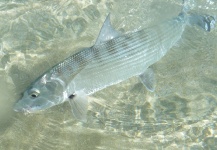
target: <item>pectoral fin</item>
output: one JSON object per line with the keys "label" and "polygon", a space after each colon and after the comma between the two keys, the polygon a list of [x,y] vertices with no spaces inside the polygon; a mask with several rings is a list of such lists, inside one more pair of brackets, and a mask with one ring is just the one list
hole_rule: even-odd
{"label": "pectoral fin", "polygon": [[87,95],[83,92],[78,92],[74,94],[69,96],[69,102],[71,106],[72,112],[76,119],[81,120],[79,121],[85,122],[87,121],[86,117],[88,105]]}
{"label": "pectoral fin", "polygon": [[155,78],[153,70],[150,68],[148,68],[145,72],[140,75],[139,76],[140,80],[146,88],[148,91],[153,92],[155,89]]}
{"label": "pectoral fin", "polygon": [[106,18],[106,20],[105,20],[103,25],[101,29],[95,44],[96,44],[96,45],[101,43],[102,42],[113,39],[114,38],[121,35],[120,34],[120,33],[113,28],[110,21],[110,13]]}

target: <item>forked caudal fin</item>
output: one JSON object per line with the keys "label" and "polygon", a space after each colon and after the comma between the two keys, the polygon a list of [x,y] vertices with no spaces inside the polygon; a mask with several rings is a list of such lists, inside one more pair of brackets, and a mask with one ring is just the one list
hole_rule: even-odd
{"label": "forked caudal fin", "polygon": [[186,15],[188,19],[188,23],[191,25],[196,25],[208,32],[212,30],[210,29],[213,29],[215,25],[216,19],[214,16],[204,14],[194,13],[190,12],[190,11],[194,5],[190,3],[192,3],[195,1],[191,0],[183,0],[183,8],[181,14],[180,12],[180,16],[185,15]]}
{"label": "forked caudal fin", "polygon": [[215,17],[208,15],[203,15],[191,13],[189,15],[189,23],[192,25],[196,25],[200,27],[206,31],[208,31],[208,32],[215,27]]}

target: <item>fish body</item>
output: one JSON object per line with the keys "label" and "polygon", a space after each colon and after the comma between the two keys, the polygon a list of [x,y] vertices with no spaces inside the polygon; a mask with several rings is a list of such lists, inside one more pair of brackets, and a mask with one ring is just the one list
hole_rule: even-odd
{"label": "fish body", "polygon": [[[85,120],[86,116],[85,116],[87,109],[87,96],[92,94],[107,87],[121,82],[134,76],[138,76],[147,88],[148,90],[153,91],[154,89],[153,82],[153,74],[148,67],[161,59],[167,52],[173,46],[179,41],[185,28],[190,23],[199,25],[207,31],[209,31],[214,19],[209,16],[211,18],[205,18],[205,16],[198,15],[193,16],[182,12],[177,17],[158,25],[135,32],[126,34],[122,34],[112,28],[110,21],[110,18],[108,14],[95,45],[91,47],[82,49],[69,57],[49,70],[35,81],[31,85],[24,93],[22,99],[15,104],[14,110],[17,111],[34,112],[46,109],[55,105],[68,101],[72,107],[72,111],[76,118],[80,120]],[[193,21],[189,21],[190,18]]]}
{"label": "fish body", "polygon": [[[160,60],[175,43],[180,39],[186,25],[181,19],[177,18],[162,24],[149,28],[117,37],[98,45],[95,45],[89,49],[90,55],[92,55],[93,60],[82,70],[80,71],[78,75],[73,78],[70,83],[74,87],[70,87],[70,92],[72,88],[76,91],[84,90],[88,95],[114,84],[116,84],[131,77],[140,75],[151,65]],[[93,55],[97,52],[96,56]]]}

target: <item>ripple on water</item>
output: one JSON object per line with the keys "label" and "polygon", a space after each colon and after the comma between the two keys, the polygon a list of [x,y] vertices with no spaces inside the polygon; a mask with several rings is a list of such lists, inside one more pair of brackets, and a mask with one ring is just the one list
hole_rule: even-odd
{"label": "ripple on water", "polygon": [[[217,96],[216,91],[216,46],[216,30],[210,33],[205,33],[196,28],[188,27],[180,42],[159,62],[152,66],[156,74],[156,92],[149,93],[137,79],[133,78],[122,83],[108,88],[94,95],[89,107],[87,123],[79,123],[73,118],[68,102],[37,114],[24,115],[20,113],[11,113],[13,103],[20,97],[20,93],[36,78],[43,72],[67,56],[73,48],[86,46],[95,40],[106,15],[111,11],[113,24],[128,31],[153,24],[177,14],[180,10],[182,4],[171,0],[166,2],[152,1],[115,1],[111,0],[73,1],[66,0],[54,1],[14,0],[0,3],[0,76],[0,135],[0,149],[77,149],[81,150],[104,149],[186,149],[216,149],[216,100]],[[199,5],[202,12],[216,14],[216,3],[209,1],[198,1],[194,6],[199,10]],[[165,7],[172,8],[165,11]]]}

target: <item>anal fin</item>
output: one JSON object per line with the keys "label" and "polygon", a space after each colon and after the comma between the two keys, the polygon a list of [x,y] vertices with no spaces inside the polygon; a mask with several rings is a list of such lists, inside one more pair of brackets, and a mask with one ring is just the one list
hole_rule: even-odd
{"label": "anal fin", "polygon": [[155,88],[155,77],[154,72],[151,68],[147,68],[144,73],[143,73],[140,75],[139,76],[140,80],[146,88],[148,91],[153,92],[154,92]]}

